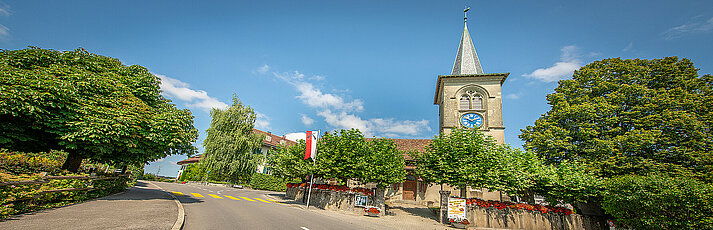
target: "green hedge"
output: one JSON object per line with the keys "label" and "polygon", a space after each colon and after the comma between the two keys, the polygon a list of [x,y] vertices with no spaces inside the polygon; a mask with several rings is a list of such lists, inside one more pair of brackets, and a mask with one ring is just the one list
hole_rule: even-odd
{"label": "green hedge", "polygon": [[613,178],[606,183],[606,192],[602,205],[603,209],[614,217],[618,223],[626,225],[630,228],[641,229],[713,229],[713,185],[691,178],[652,174],[647,176],[630,175]]}
{"label": "green hedge", "polygon": [[291,182],[276,176],[265,174],[257,173],[253,173],[252,177],[251,175],[250,186],[254,189],[262,190],[277,191],[286,191],[287,187],[286,188],[286,183]]}

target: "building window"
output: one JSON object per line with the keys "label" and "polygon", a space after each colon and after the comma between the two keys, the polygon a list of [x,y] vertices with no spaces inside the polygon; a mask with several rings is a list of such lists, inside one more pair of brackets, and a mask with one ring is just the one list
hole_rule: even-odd
{"label": "building window", "polygon": [[462,94],[460,100],[460,108],[461,110],[465,110],[470,109],[470,96],[466,94]]}
{"label": "building window", "polygon": [[476,91],[472,89],[470,90],[465,91],[465,93],[461,95],[459,102],[459,106],[460,110],[482,110],[484,106],[483,105],[483,98],[481,94]]}
{"label": "building window", "polygon": [[482,98],[480,94],[475,94],[472,99],[472,109],[477,109],[479,110],[483,108],[482,103]]}

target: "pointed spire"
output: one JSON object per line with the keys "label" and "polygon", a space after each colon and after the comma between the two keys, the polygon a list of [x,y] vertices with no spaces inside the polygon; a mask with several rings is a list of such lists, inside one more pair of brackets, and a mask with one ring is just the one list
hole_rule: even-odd
{"label": "pointed spire", "polygon": [[[459,46],[457,55],[453,66],[452,75],[471,74],[482,74],[484,73],[481,66],[467,27],[467,13],[464,19],[464,28],[463,32]],[[469,8],[464,9],[464,13],[468,12]]]}

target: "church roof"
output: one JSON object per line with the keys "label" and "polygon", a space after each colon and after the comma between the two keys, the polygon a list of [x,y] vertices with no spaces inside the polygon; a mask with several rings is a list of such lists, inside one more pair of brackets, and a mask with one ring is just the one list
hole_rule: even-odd
{"label": "church roof", "polygon": [[456,57],[451,75],[474,74],[484,74],[476,52],[475,48],[473,44],[467,27],[467,23],[465,22],[463,32]]}

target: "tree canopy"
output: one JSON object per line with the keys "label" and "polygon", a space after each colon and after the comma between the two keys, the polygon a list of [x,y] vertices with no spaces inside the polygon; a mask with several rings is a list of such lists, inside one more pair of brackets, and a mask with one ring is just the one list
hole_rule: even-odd
{"label": "tree canopy", "polygon": [[395,144],[390,140],[381,138],[367,140],[359,130],[355,129],[348,130],[340,130],[333,133],[327,132],[320,138],[317,145],[317,149],[316,174],[326,178],[334,178],[343,183],[349,179],[353,179],[363,183],[376,183],[379,187],[383,188],[391,184],[401,182],[405,177],[405,162],[401,152],[397,149]]}
{"label": "tree canopy", "polygon": [[196,150],[191,143],[197,139],[197,131],[193,124],[193,117],[190,111],[179,109],[160,94],[160,79],[141,66],[137,65],[126,66],[116,59],[90,53],[82,48],[72,51],[57,51],[31,47],[21,50],[1,50],[0,55],[0,130],[0,145],[5,148],[21,151],[41,152],[54,149],[63,150],[69,153],[62,169],[76,171],[84,158],[100,163],[137,164],[155,160],[174,154],[192,155]]}
{"label": "tree canopy", "polygon": [[206,130],[207,136],[203,144],[205,151],[201,162],[210,172],[215,179],[226,181],[248,181],[250,177],[255,171],[258,164],[262,162],[262,154],[252,154],[261,147],[263,136],[253,132],[253,128],[256,117],[254,110],[250,107],[241,103],[237,96],[234,96],[232,105],[226,109],[213,108],[211,111],[211,122],[210,127]]}
{"label": "tree canopy", "polygon": [[305,150],[305,141],[300,139],[296,145],[284,145],[278,146],[278,150],[269,155],[267,160],[273,175],[288,179],[302,179],[316,171],[312,161],[303,159]]}
{"label": "tree canopy", "polygon": [[498,189],[503,189],[506,181],[500,180],[507,172],[507,166],[502,157],[505,151],[504,147],[496,143],[492,137],[487,136],[480,131],[475,129],[470,129],[462,128],[460,129],[455,129],[449,134],[441,134],[435,138],[427,148],[425,154],[419,154],[414,156],[416,160],[416,173],[429,182],[452,185],[464,189],[468,186],[479,188]]}
{"label": "tree canopy", "polygon": [[[550,178],[544,191],[553,195],[568,198],[585,195],[594,196],[602,205],[603,209],[620,223],[639,229],[712,229],[710,216],[713,209],[711,194],[713,173],[713,75],[699,76],[691,60],[668,57],[662,59],[644,60],[640,59],[626,60],[616,58],[597,61],[583,67],[574,73],[573,79],[560,81],[554,92],[546,97],[552,108],[537,120],[534,126],[528,126],[520,136],[525,142],[525,148],[539,154],[549,163],[558,166],[557,176],[570,187],[561,188],[558,181]],[[580,177],[567,176],[574,171],[582,172]]]}
{"label": "tree canopy", "polygon": [[554,92],[546,97],[552,109],[537,120],[534,126],[528,126],[520,136],[525,142],[525,147],[541,155],[550,163],[557,163],[567,160],[580,160],[589,164],[604,177],[632,174],[643,175],[652,172],[666,172],[674,174],[694,173],[698,178],[709,182],[713,181],[713,136],[711,130],[713,126],[713,78],[710,74],[700,77],[691,60],[668,57],[662,59],[644,60],[640,59],[626,60],[616,58],[597,61],[583,67],[574,73],[573,79],[560,81]]}
{"label": "tree canopy", "polygon": [[269,163],[274,174],[290,179],[303,178],[307,175],[313,174],[316,176],[329,179],[334,178],[342,184],[351,179],[364,183],[374,183],[383,188],[391,184],[401,182],[405,177],[405,163],[402,154],[391,140],[381,138],[368,140],[364,138],[360,131],[355,129],[341,130],[333,132],[326,132],[317,142],[317,155],[315,164],[310,160],[303,160],[306,142],[302,141],[295,145],[289,146],[283,146],[274,154],[268,157]]}

